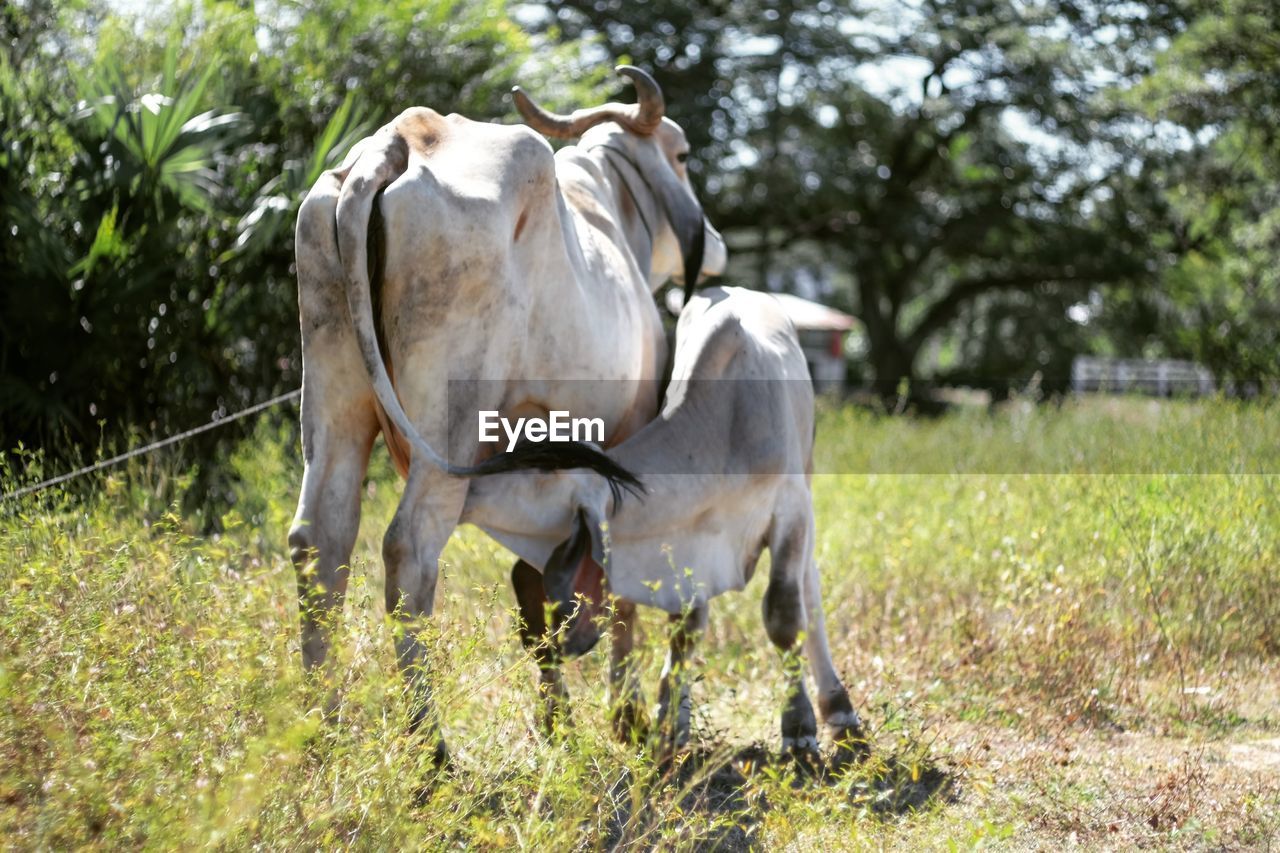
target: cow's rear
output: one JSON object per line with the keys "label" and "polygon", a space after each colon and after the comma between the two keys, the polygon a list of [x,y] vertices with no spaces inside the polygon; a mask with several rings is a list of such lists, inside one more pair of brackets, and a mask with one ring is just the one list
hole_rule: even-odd
{"label": "cow's rear", "polygon": [[[528,128],[477,123],[425,109],[410,109],[360,144],[341,169],[323,175],[300,211],[297,250],[304,349],[303,414],[307,467],[299,510],[290,535],[303,609],[304,660],[310,669],[327,658],[325,615],[340,611],[359,512],[360,487],[373,441],[381,428],[407,484],[383,542],[388,610],[405,626],[396,639],[399,661],[414,683],[413,727],[431,720],[431,698],[417,628],[432,613],[439,557],[465,506],[471,477],[520,467],[589,467],[616,478],[618,468],[598,448],[576,443],[479,459],[476,411],[533,414],[561,410],[601,419],[606,436],[619,441],[655,413],[664,345],[650,280],[697,268],[701,251],[673,257],[671,247],[722,241],[704,220],[682,166],[688,148],[680,128],[664,118],[660,90],[644,72],[624,68],[642,96],[636,106],[609,105],[572,116],[565,126],[570,132],[595,128],[592,144],[553,155],[547,142]],[[561,132],[559,118],[535,111],[537,121]],[[626,175],[627,162],[645,174]]]}

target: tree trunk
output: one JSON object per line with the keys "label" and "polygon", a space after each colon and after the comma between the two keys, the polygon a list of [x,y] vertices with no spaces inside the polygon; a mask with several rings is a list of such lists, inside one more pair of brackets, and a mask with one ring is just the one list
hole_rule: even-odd
{"label": "tree trunk", "polygon": [[896,329],[896,311],[886,311],[880,297],[892,285],[876,280],[869,265],[862,265],[855,273],[859,281],[860,315],[868,336],[868,360],[873,373],[872,382],[873,391],[884,403],[888,410],[896,410],[901,404],[899,392],[904,380],[908,383],[908,395],[914,395],[914,366],[918,350]]}
{"label": "tree trunk", "polygon": [[872,340],[869,353],[869,358],[873,372],[873,387],[876,394],[889,406],[896,408],[900,403],[900,397],[904,390],[909,397],[915,394],[914,369],[914,353],[908,353],[895,338],[891,336],[882,340],[879,346]]}

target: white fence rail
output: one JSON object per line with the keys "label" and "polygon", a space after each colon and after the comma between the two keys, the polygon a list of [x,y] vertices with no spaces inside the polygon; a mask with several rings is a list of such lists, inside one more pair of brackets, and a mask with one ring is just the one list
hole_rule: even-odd
{"label": "white fence rail", "polygon": [[1176,360],[1151,360],[1106,358],[1079,356],[1073,360],[1071,373],[1072,389],[1074,393],[1137,393],[1161,397],[1174,396],[1200,396],[1213,394],[1216,390],[1213,374],[1206,368],[1193,362]]}

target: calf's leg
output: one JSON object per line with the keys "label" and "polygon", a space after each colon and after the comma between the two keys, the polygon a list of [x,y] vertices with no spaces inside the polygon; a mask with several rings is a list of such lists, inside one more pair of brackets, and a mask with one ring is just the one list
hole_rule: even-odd
{"label": "calf's leg", "polygon": [[798,656],[801,635],[807,633],[808,625],[803,584],[806,553],[811,546],[811,529],[800,521],[784,525],[776,523],[770,540],[771,566],[769,581],[762,605],[765,628],[769,639],[782,654],[784,668],[789,682],[788,695],[781,718],[782,751],[809,766],[818,756],[817,721],[804,684],[802,664]]}
{"label": "calf's leg", "polygon": [[[560,665],[562,656],[546,620],[546,596],[541,572],[521,559],[512,569],[512,583],[517,597],[522,645],[534,656],[539,668],[539,691],[544,703],[543,725],[549,735],[557,720],[568,713],[568,694]],[[618,599],[614,601],[610,624],[612,640],[610,656],[610,677],[607,701],[610,722],[616,736],[622,741],[633,741],[644,736],[643,704],[638,675],[632,655],[634,648],[635,604]]]}
{"label": "calf's leg", "polygon": [[664,753],[684,748],[690,740],[692,705],[688,661],[700,635],[705,632],[707,621],[706,605],[669,617],[674,627],[660,683],[658,711],[659,731]]}
{"label": "calf's leg", "polygon": [[832,737],[836,750],[833,763],[838,768],[866,757],[871,750],[860,719],[851,702],[847,689],[836,672],[830,651],[822,601],[818,569],[810,548],[806,556],[803,585],[808,624],[805,639],[805,648],[812,674],[817,685],[819,710]]}
{"label": "calf's leg", "polygon": [[518,604],[519,632],[523,646],[532,654],[539,668],[539,693],[543,707],[542,721],[545,732],[550,735],[558,719],[568,712],[568,694],[560,667],[560,653],[548,631],[545,608],[547,603],[541,572],[525,561],[519,559],[513,567],[511,577]]}
{"label": "calf's leg", "polygon": [[644,718],[642,691],[636,665],[633,654],[634,650],[636,607],[632,602],[615,599],[610,624],[611,643],[610,654],[610,678],[608,700],[610,722],[615,735],[620,741],[631,742],[643,738],[647,724]]}

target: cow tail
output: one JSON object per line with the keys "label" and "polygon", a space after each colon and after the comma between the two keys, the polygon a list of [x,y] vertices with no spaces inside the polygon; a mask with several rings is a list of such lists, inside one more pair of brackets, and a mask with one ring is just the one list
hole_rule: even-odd
{"label": "cow tail", "polygon": [[499,455],[474,466],[459,466],[449,463],[420,435],[401,405],[381,353],[376,335],[368,261],[370,220],[378,193],[407,170],[408,162],[408,142],[391,127],[385,127],[374,137],[353,163],[341,190],[336,211],[337,245],[345,276],[347,302],[357,342],[377,399],[397,430],[406,437],[412,448],[443,471],[456,476],[471,477],[517,470],[587,468],[605,477],[616,494],[619,488],[638,493],[643,488],[637,479],[594,446],[579,442],[563,442],[549,448],[521,447],[511,453]]}
{"label": "cow tail", "polygon": [[403,137],[388,126],[382,129],[352,165],[341,191],[336,211],[337,244],[344,271],[348,306],[358,346],[376,396],[392,423],[408,440],[414,449],[436,465],[447,470],[451,467],[419,434],[401,406],[380,351],[374,321],[368,259],[368,235],[373,206],[379,192],[403,173],[407,167],[408,147]]}

